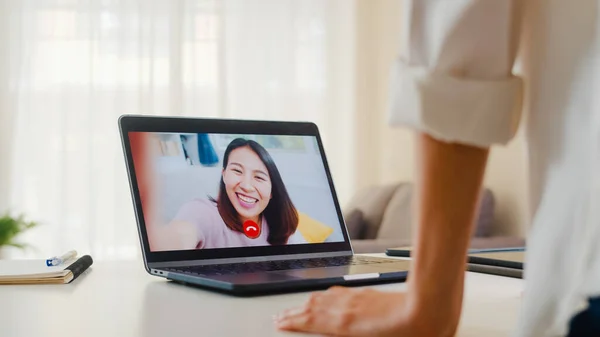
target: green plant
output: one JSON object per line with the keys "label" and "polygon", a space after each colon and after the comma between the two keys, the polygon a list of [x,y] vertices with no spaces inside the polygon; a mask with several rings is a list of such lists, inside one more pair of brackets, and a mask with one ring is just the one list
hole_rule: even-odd
{"label": "green plant", "polygon": [[11,246],[23,249],[29,245],[23,243],[15,242],[14,239],[20,234],[38,225],[36,222],[26,221],[24,215],[19,215],[16,218],[7,213],[0,217],[0,247],[5,246]]}

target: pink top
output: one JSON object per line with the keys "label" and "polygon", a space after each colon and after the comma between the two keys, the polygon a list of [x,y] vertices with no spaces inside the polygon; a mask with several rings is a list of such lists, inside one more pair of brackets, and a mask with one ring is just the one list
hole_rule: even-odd
{"label": "pink top", "polygon": [[259,237],[255,239],[248,238],[245,234],[229,229],[222,219],[214,202],[204,199],[194,199],[181,207],[174,219],[176,221],[186,221],[194,225],[200,238],[197,247],[202,249],[240,247],[251,246],[263,246],[270,245],[267,240],[269,232],[266,220],[263,218],[261,226],[261,233]]}
{"label": "pink top", "polygon": [[[194,225],[200,238],[196,248],[202,249],[243,247],[254,246],[269,246],[268,240],[269,229],[266,221],[263,217],[261,224],[261,233],[259,237],[255,239],[248,238],[245,234],[229,229],[222,219],[214,202],[206,199],[195,199],[186,203],[180,208],[173,221],[185,221]],[[304,244],[308,243],[298,230],[288,238],[287,244]]]}

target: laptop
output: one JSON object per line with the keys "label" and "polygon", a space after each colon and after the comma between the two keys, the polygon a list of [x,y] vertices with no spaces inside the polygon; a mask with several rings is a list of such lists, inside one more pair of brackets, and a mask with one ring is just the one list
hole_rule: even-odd
{"label": "laptop", "polygon": [[158,117],[125,115],[118,119],[145,268],[152,275],[187,284],[237,295],[254,295],[328,288],[333,285],[357,285],[405,281],[410,261],[354,255],[335,190],[319,132],[315,124],[302,122],[257,121],[172,117]]}

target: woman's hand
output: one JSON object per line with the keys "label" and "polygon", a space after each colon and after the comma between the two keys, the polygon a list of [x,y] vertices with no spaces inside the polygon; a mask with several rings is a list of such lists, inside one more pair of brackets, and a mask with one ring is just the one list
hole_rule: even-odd
{"label": "woman's hand", "polygon": [[410,293],[394,292],[382,292],[367,288],[357,289],[334,287],[324,292],[313,293],[307,302],[301,307],[290,309],[275,317],[275,323],[278,329],[285,330],[339,336],[399,336],[406,337],[451,336],[455,333],[460,315],[460,308],[446,303],[437,303],[428,308],[410,298]]}

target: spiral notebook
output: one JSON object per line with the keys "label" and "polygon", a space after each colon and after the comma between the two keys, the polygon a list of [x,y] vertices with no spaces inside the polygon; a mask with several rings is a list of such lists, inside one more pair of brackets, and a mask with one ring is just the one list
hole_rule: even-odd
{"label": "spiral notebook", "polygon": [[9,260],[0,260],[0,285],[5,284],[61,284],[70,283],[78,277],[94,263],[90,255],[85,255],[66,262],[58,266],[47,267],[45,259]]}

